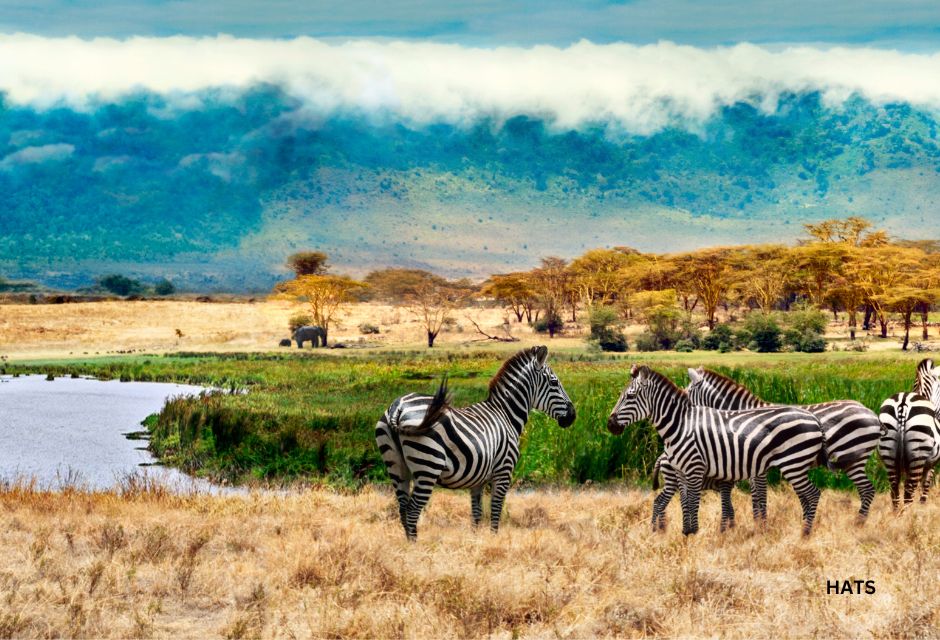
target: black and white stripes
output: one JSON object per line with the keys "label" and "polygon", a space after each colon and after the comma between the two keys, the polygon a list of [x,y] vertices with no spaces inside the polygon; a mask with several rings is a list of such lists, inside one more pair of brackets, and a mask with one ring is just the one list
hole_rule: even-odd
{"label": "black and white stripes", "polygon": [[407,537],[413,541],[417,534],[417,521],[435,485],[451,488],[470,488],[471,506],[474,525],[482,520],[482,492],[486,484],[492,484],[491,529],[498,530],[503,503],[519,453],[519,441],[530,410],[537,409],[556,419],[563,428],[571,425],[575,418],[575,409],[558,379],[546,362],[548,348],[540,346],[522,351],[508,359],[490,382],[489,396],[485,401],[462,408],[449,407],[445,380],[435,396],[409,394],[394,400],[376,426],[376,440],[395,488],[401,522]]}
{"label": "black and white stripes", "polygon": [[803,511],[803,534],[811,531],[820,492],[809,480],[807,471],[817,464],[825,450],[818,418],[803,410],[789,407],[772,407],[730,412],[692,405],[687,394],[662,375],[647,368],[634,366],[630,383],[621,395],[608,420],[608,429],[615,434],[622,433],[624,427],[649,417],[663,440],[666,454],[684,489],[682,498],[683,514],[683,534],[697,533],[700,494],[706,478],[733,481],[764,475],[769,467],[776,466],[790,483],[799,497]]}

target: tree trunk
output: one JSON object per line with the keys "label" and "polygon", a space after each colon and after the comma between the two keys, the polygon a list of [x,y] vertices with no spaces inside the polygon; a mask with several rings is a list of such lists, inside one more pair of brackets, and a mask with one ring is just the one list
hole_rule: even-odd
{"label": "tree trunk", "polygon": [[[322,346],[325,347],[327,346],[327,340],[328,330],[326,324],[322,325]],[[316,346],[315,342],[313,346]]]}
{"label": "tree trunk", "polygon": [[850,338],[853,342],[856,338],[857,315],[854,311],[849,312],[848,322],[850,334]]}
{"label": "tree trunk", "polygon": [[437,334],[436,332],[428,331],[427,334],[427,338],[428,346],[429,348],[433,348],[435,339],[436,339]]}
{"label": "tree trunk", "polygon": [[873,309],[870,304],[865,304],[865,312],[862,329],[866,331],[870,330],[872,325],[871,320],[873,312]]}
{"label": "tree trunk", "polygon": [[929,339],[928,327],[929,323],[929,305],[925,303],[921,303],[921,311],[920,309],[922,328],[922,337],[925,341]]}
{"label": "tree trunk", "polygon": [[903,344],[901,349],[906,352],[909,344],[909,334],[910,334],[912,311],[909,311],[904,313],[904,326],[905,330]]}
{"label": "tree trunk", "polygon": [[887,328],[888,322],[886,317],[879,316],[879,322],[881,330],[880,334],[881,338],[887,338]]}
{"label": "tree trunk", "polygon": [[524,313],[521,307],[517,308],[513,308],[514,314],[515,314],[517,318],[517,322],[521,323],[523,318],[523,313]]}

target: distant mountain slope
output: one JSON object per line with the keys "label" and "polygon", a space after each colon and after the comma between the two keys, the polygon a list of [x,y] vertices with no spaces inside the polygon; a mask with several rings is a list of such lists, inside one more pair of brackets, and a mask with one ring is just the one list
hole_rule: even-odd
{"label": "distant mountain slope", "polygon": [[386,265],[422,265],[456,274],[480,274],[530,265],[547,253],[571,256],[593,246],[626,244],[647,250],[669,251],[717,243],[789,240],[799,235],[801,222],[851,214],[867,216],[897,235],[936,238],[940,197],[940,157],[936,115],[897,105],[877,107],[856,99],[835,110],[824,107],[816,94],[785,97],[770,116],[745,103],[724,109],[700,131],[669,129],[648,137],[628,136],[599,126],[583,131],[550,131],[542,122],[524,117],[463,127],[436,125],[416,130],[388,122],[359,119],[318,121],[273,87],[263,87],[238,97],[207,95],[191,110],[150,94],[83,112],[62,108],[43,111],[7,106],[0,107],[0,275],[68,286],[84,284],[102,272],[121,271],[147,277],[167,275],[185,287],[263,289],[279,276],[287,252],[313,246],[330,252],[336,264],[353,270]]}

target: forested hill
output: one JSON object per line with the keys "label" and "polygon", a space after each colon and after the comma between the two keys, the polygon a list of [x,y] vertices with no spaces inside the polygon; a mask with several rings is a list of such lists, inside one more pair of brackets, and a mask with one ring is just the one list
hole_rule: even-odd
{"label": "forested hill", "polygon": [[743,103],[724,108],[702,127],[670,128],[648,136],[628,135],[603,125],[576,131],[555,131],[533,117],[413,128],[372,116],[325,119],[314,115],[272,86],[237,95],[205,94],[191,105],[150,94],[79,110],[64,107],[41,110],[7,104],[0,106],[0,276],[32,279],[58,286],[81,286],[100,274],[115,271],[152,280],[165,275],[182,287],[201,289],[266,289],[280,275],[285,255],[300,248],[324,249],[338,266],[354,271],[377,266],[424,266],[453,275],[477,275],[529,266],[545,254],[571,256],[593,246],[630,245],[642,250],[671,251],[711,244],[791,240],[800,235],[802,222],[860,214],[893,234],[910,238],[936,237],[940,218],[940,148],[937,137],[938,116],[903,105],[876,106],[855,98],[835,109],[824,106],[818,94],[786,96],[772,114]]}

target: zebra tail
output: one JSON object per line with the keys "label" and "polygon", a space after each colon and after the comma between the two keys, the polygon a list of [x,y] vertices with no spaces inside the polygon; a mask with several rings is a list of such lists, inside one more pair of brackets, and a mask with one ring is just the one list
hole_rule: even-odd
{"label": "zebra tail", "polygon": [[430,431],[432,426],[437,422],[448,412],[451,407],[450,402],[450,396],[447,384],[447,375],[445,374],[436,393],[433,398],[422,421],[419,425],[412,427],[403,427],[396,423],[393,428],[401,434],[410,435],[421,435]]}
{"label": "zebra tail", "polygon": [[652,488],[654,491],[659,489],[660,485],[659,478],[660,474],[661,462],[661,457],[656,459],[652,472]]}
{"label": "zebra tail", "polygon": [[899,411],[896,435],[896,444],[895,467],[896,476],[899,480],[907,467],[907,455],[904,434],[906,430],[906,424],[907,416],[906,411],[902,416],[900,411]]}

